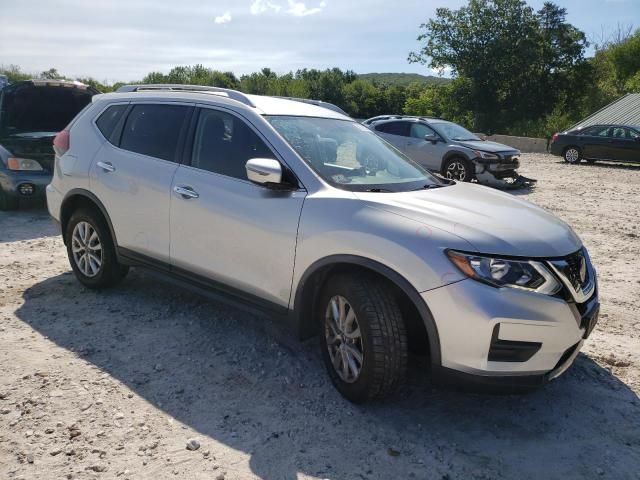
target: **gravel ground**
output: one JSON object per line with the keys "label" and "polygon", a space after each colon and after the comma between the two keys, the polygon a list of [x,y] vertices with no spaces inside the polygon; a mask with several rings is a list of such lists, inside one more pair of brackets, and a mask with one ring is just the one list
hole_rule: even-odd
{"label": "gravel ground", "polygon": [[535,191],[517,193],[567,220],[583,238],[599,271],[603,318],[574,365],[563,377],[534,393],[516,396],[491,396],[451,392],[431,387],[420,358],[412,362],[408,386],[392,401],[354,407],[340,397],[327,380],[315,341],[298,343],[265,318],[183,290],[148,273],[135,269],[117,289],[98,293],[82,288],[71,274],[60,236],[43,209],[0,214],[0,479],[104,478],[273,479],[406,479],[591,478],[640,479],[640,270],[639,265],[640,167],[617,165],[568,166],[547,155],[524,155],[522,173],[540,180]]}

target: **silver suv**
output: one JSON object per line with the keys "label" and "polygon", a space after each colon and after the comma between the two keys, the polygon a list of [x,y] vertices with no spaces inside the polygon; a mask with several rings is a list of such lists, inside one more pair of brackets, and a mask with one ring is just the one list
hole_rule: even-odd
{"label": "silver suv", "polygon": [[517,173],[521,152],[517,149],[500,143],[484,140],[457,124],[443,119],[392,115],[386,115],[366,119],[363,123],[414,161],[431,171],[439,173],[449,179],[468,182],[475,180],[482,184],[504,188],[516,188],[534,185],[535,180],[523,177]]}
{"label": "silver suv", "polygon": [[584,247],[571,228],[547,212],[520,199],[481,186],[438,180],[362,125],[337,112],[315,105],[215,88],[176,86],[125,86],[116,93],[100,95],[55,139],[55,174],[47,190],[49,212],[60,223],[71,266],[79,282],[90,288],[111,287],[123,279],[131,265],[156,269],[197,285],[223,291],[228,300],[241,300],[284,316],[301,339],[318,335],[325,364],[335,386],[349,401],[360,402],[389,395],[403,382],[410,352],[428,354],[434,378],[520,388],[536,386],[558,376],[572,363],[595,324],[599,307],[595,272]]}

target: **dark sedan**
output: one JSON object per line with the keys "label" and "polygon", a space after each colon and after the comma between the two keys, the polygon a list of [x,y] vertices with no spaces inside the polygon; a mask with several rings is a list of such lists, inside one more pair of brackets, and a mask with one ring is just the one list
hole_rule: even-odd
{"label": "dark sedan", "polygon": [[588,162],[601,161],[640,162],[640,126],[634,125],[594,125],[554,134],[550,146],[550,152],[555,155],[562,156],[566,162],[573,164],[579,163],[583,159]]}

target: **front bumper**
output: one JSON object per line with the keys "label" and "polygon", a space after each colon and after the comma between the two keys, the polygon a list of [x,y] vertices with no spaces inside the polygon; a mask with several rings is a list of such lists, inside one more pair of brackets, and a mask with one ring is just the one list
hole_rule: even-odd
{"label": "front bumper", "polygon": [[[543,295],[509,288],[496,288],[468,279],[422,293],[422,297],[432,312],[437,328],[440,342],[441,358],[440,373],[447,372],[448,376],[464,377],[485,384],[520,385],[528,383],[539,385],[558,376],[569,367],[579,352],[585,336],[593,327],[596,321],[599,304],[596,290],[590,300],[579,307],[559,297]],[[496,341],[509,345],[531,345],[535,347],[522,357],[514,356],[506,361],[496,361],[495,348]]]}
{"label": "front bumper", "polygon": [[[31,198],[34,199],[44,199],[46,191],[46,186],[51,182],[52,174],[45,171],[16,171],[0,168],[0,187],[5,195],[12,197],[23,199]],[[33,187],[28,190],[33,192],[28,194],[22,193],[25,189],[20,187],[24,185],[29,185]]]}

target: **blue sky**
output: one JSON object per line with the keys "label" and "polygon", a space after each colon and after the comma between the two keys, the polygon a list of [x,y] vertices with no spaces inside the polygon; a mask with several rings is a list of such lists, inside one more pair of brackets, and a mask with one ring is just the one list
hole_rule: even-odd
{"label": "blue sky", "polygon": [[[81,0],[0,0],[0,65],[17,64],[27,71],[36,72],[53,67],[70,76],[92,76],[102,81],[134,80],[153,70],[167,72],[172,66],[200,63],[210,67],[242,74],[268,66],[280,73],[304,67],[323,68],[336,66],[358,72],[403,72],[432,73],[424,66],[406,63],[407,54],[418,47],[419,25],[431,17],[439,5],[455,9],[467,2],[459,0],[241,0],[186,0],[167,2],[156,0],[107,0],[100,2]],[[568,0],[555,2],[568,9],[568,19],[592,38],[599,38],[603,31],[612,32],[618,24],[640,26],[640,0]],[[529,4],[538,9],[544,0],[530,0]]]}

